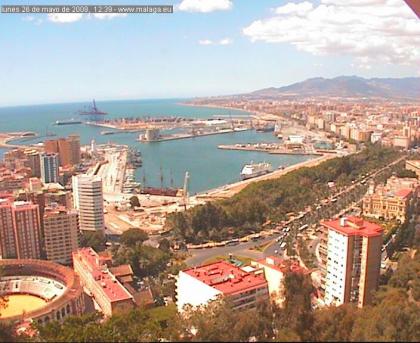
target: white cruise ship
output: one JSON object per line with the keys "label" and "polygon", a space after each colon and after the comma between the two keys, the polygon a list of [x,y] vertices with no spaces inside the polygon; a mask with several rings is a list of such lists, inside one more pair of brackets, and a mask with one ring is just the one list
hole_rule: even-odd
{"label": "white cruise ship", "polygon": [[273,171],[273,168],[271,164],[266,162],[260,163],[251,163],[252,164],[248,164],[244,166],[241,172],[241,179],[244,180],[263,175],[269,173]]}

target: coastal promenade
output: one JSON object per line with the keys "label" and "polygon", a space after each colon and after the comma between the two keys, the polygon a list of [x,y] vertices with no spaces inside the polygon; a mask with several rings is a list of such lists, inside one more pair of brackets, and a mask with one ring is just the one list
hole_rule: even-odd
{"label": "coastal promenade", "polygon": [[8,143],[14,140],[21,139],[27,137],[35,137],[37,134],[33,132],[29,131],[25,131],[27,132],[0,132],[0,147],[3,148],[24,148],[28,146],[23,145],[19,145]]}
{"label": "coastal promenade", "polygon": [[271,173],[250,179],[241,181],[231,184],[226,185],[221,187],[198,194],[196,196],[197,199],[205,200],[207,201],[224,198],[229,198],[238,193],[247,186],[252,183],[260,181],[265,180],[275,179],[290,172],[294,171],[303,167],[313,167],[318,165],[323,162],[337,157],[337,154],[323,154],[323,155],[314,159],[309,160],[287,167],[281,170],[276,170]]}

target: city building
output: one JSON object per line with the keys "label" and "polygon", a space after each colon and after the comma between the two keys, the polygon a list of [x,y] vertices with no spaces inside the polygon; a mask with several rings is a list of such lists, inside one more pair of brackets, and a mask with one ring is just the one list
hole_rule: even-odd
{"label": "city building", "polygon": [[22,259],[40,259],[42,254],[41,250],[42,244],[41,225],[39,209],[39,205],[21,201],[14,202],[10,199],[0,199],[0,254],[2,259],[11,259],[15,258]]}
{"label": "city building", "polygon": [[380,273],[381,251],[383,240],[383,230],[379,225],[366,221],[361,218],[351,216],[341,218],[336,220],[322,221],[321,223],[326,229],[327,234],[326,245],[326,251],[327,257],[325,269],[324,286],[324,302],[328,305],[340,305],[346,303],[355,303],[357,306],[362,307],[370,303],[372,299],[372,292],[377,288]]}
{"label": "city building", "polygon": [[77,135],[71,135],[67,138],[62,138],[58,140],[58,146],[60,158],[60,164],[63,166],[72,166],[80,163],[80,137]]}
{"label": "city building", "polygon": [[405,168],[408,170],[410,170],[416,173],[417,177],[420,178],[420,160],[408,160],[407,159]]}
{"label": "city building", "polygon": [[79,247],[79,231],[78,214],[76,210],[69,210],[62,206],[45,207],[43,218],[44,228],[44,235],[46,258],[51,261],[65,265],[70,265],[72,262],[72,252],[77,250]]}
{"label": "city building", "polygon": [[60,166],[72,166],[80,163],[80,159],[81,155],[80,150],[80,135],[70,135],[66,138],[61,138],[57,140],[49,140],[45,141],[44,145],[44,149],[46,153],[59,153]]}
{"label": "city building", "polygon": [[269,300],[269,295],[268,284],[264,277],[263,271],[259,270],[255,272],[248,272],[225,261],[220,261],[214,263],[192,268],[179,272],[177,283],[177,307],[179,312],[183,312],[186,306],[190,306],[193,308],[202,306],[221,297],[228,297],[232,304],[234,309],[238,310],[256,307],[257,300]]}
{"label": "city building", "polygon": [[392,142],[393,146],[397,148],[399,148],[407,150],[410,146],[410,138],[405,136],[394,136]]}
{"label": "city building", "polygon": [[36,150],[33,149],[29,150],[25,150],[25,155],[27,159],[27,166],[31,169],[32,173],[32,175],[31,176],[39,178],[41,177],[41,176],[40,153]]}
{"label": "city building", "polygon": [[405,221],[410,200],[412,197],[415,190],[409,187],[405,188],[393,186],[392,182],[385,185],[380,185],[376,187],[372,181],[369,185],[368,191],[363,199],[363,214],[364,216],[387,220],[394,219],[400,220],[401,222]]}
{"label": "city building", "polygon": [[40,157],[40,159],[41,179],[44,184],[51,183],[56,183],[58,182],[59,174],[59,161],[58,154],[56,153],[43,153]]}
{"label": "city building", "polygon": [[25,185],[28,180],[26,173],[16,173],[11,171],[7,169],[0,168],[0,192],[8,192],[13,191],[24,188]]}
{"label": "city building", "polygon": [[44,152],[47,153],[59,153],[58,142],[58,140],[46,140],[44,143]]}
{"label": "city building", "polygon": [[79,275],[81,284],[88,289],[96,303],[98,304],[105,316],[109,317],[116,313],[121,313],[131,309],[135,306],[133,297],[111,272],[108,268],[106,261],[91,248],[83,248],[73,252],[73,264],[75,272]]}
{"label": "city building", "polygon": [[81,230],[93,231],[104,230],[104,215],[103,200],[102,179],[98,176],[78,175],[72,177],[73,195],[73,200],[74,208],[79,211],[79,222]]}
{"label": "city building", "polygon": [[295,261],[287,260],[282,259],[275,256],[271,256],[260,260],[251,262],[251,266],[255,266],[256,268],[260,268],[264,271],[264,275],[268,285],[269,294],[272,301],[273,301],[278,305],[283,307],[285,299],[284,277],[287,272],[300,273],[305,273],[309,272],[300,266],[299,262]]}

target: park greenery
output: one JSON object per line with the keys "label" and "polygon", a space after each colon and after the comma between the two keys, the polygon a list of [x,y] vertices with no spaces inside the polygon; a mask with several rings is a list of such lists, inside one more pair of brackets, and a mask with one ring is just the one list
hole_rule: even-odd
{"label": "park greenery", "polygon": [[135,275],[140,278],[155,276],[164,271],[171,258],[171,253],[164,244],[161,248],[156,248],[143,243],[150,237],[145,232],[137,228],[130,228],[121,235],[120,240],[120,244],[115,246],[111,249],[113,258],[113,262],[115,265],[130,264]]}
{"label": "park greenery", "polygon": [[80,246],[83,247],[92,247],[95,251],[99,252],[104,251],[106,247],[105,242],[106,244],[106,238],[105,234],[101,231],[83,231],[80,235]]}
{"label": "park greenery", "polygon": [[278,221],[286,219],[288,213],[292,212],[296,213],[330,195],[331,191],[327,183],[333,180],[338,188],[347,186],[365,174],[388,165],[398,157],[399,153],[395,150],[374,145],[370,145],[359,153],[326,161],[315,167],[304,167],[286,174],[276,179],[262,181],[250,184],[246,188],[230,199],[212,202],[192,208],[187,211],[174,213],[168,216],[166,225],[174,234],[176,238],[184,239],[188,243],[200,243],[208,241],[219,241],[260,231],[267,220]]}

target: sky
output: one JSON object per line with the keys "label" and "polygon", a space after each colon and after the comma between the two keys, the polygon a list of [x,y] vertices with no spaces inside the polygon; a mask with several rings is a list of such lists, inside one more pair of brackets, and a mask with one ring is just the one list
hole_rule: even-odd
{"label": "sky", "polygon": [[[344,75],[356,75],[364,77],[399,77],[420,76],[420,21],[402,0],[161,0],[156,1],[140,0],[108,1],[72,0],[70,4],[115,4],[146,5],[161,4],[174,5],[174,14],[89,15],[71,14],[0,14],[0,106],[85,101],[93,98],[102,100],[165,98],[178,98],[235,94],[270,87],[278,87],[318,76],[329,78]],[[66,1],[33,0],[30,5],[70,3]],[[0,0],[0,4],[27,4],[27,1],[6,1]]]}

